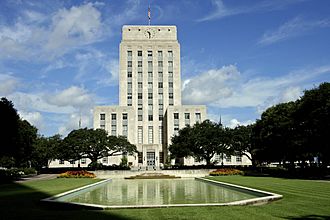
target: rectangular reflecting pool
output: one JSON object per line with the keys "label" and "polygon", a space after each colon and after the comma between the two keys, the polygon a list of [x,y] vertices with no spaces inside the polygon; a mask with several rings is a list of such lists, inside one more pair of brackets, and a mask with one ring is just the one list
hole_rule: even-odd
{"label": "rectangular reflecting pool", "polygon": [[156,206],[160,207],[169,205],[184,204],[221,204],[244,200],[254,199],[266,195],[263,193],[246,190],[234,189],[234,187],[229,187],[200,180],[190,179],[138,179],[132,180],[114,179],[98,186],[65,195],[57,199],[59,201],[72,203],[100,205],[106,207],[111,207],[116,206],[123,207],[143,207]]}

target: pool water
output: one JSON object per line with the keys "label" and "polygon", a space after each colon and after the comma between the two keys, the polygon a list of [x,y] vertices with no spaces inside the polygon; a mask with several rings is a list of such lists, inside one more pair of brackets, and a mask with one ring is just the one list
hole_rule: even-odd
{"label": "pool water", "polygon": [[67,202],[84,203],[111,206],[119,206],[123,205],[127,206],[154,205],[183,204],[193,204],[216,203],[226,203],[241,200],[256,198],[259,196],[252,192],[244,192],[238,191],[218,185],[192,179],[140,179],[131,180],[115,179],[96,188],[93,188],[89,191],[82,192],[69,197],[64,200]]}

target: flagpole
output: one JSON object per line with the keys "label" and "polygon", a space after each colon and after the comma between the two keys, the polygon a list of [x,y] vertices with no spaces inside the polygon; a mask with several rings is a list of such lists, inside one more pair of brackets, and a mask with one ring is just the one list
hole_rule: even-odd
{"label": "flagpole", "polygon": [[151,16],[150,5],[149,3],[148,12],[148,24],[150,27],[151,21]]}

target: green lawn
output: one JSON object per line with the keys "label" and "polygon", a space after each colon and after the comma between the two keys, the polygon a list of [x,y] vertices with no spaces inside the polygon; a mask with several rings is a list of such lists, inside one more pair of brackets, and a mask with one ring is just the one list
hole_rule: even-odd
{"label": "green lawn", "polygon": [[246,186],[277,193],[284,195],[283,199],[265,205],[257,206],[216,207],[159,208],[155,209],[129,209],[102,211],[66,210],[58,210],[42,206],[39,202],[40,199],[84,185],[95,182],[98,180],[84,179],[60,179],[33,181],[19,184],[10,184],[0,185],[0,219],[55,219],[59,220],[72,219],[165,219],[229,219],[297,219],[330,219],[330,182],[303,180],[285,179],[265,177],[251,177],[229,176],[227,177],[212,177],[212,179]]}

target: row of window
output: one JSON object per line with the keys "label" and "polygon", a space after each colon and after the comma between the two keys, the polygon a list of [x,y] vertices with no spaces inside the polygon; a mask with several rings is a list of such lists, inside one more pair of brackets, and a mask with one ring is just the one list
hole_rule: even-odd
{"label": "row of window", "polygon": [[[228,157],[226,154],[224,158],[226,162],[232,162],[232,156],[228,155]],[[219,162],[222,161],[221,155],[217,154],[215,156],[215,161]],[[236,156],[236,162],[242,162],[242,156]]]}
{"label": "row of window", "polygon": [[[153,61],[148,61],[148,69],[153,69]],[[127,66],[128,68],[132,68],[133,65],[132,64],[133,61],[129,61],[131,60],[127,61]],[[173,68],[173,61],[168,61],[168,66],[170,70],[172,66]],[[158,67],[163,67],[163,61],[158,61]],[[142,68],[142,61],[138,61],[138,67]]]}
{"label": "row of window", "polygon": [[[159,50],[158,52],[157,50],[158,58],[162,58],[163,56],[163,51]],[[173,51],[167,51],[167,56],[170,58],[174,57],[173,56]],[[133,56],[133,52],[129,50],[128,52],[127,50],[127,57],[130,58]],[[149,50],[147,52],[147,56],[150,57],[154,56],[153,55],[153,51]],[[142,57],[143,53],[143,51],[139,50],[138,52],[137,50],[137,55],[138,57]]]}
{"label": "row of window", "polygon": [[[127,113],[123,113],[122,116],[122,134],[123,136],[127,136],[128,134],[128,115]],[[116,113],[112,113],[111,116],[111,135],[116,136],[117,134],[117,115]],[[105,123],[106,115],[103,113],[101,113],[100,116],[100,127],[101,129],[105,129]]]}
{"label": "row of window", "polygon": [[[154,137],[153,137],[154,135],[153,126],[148,126],[148,144],[153,144],[154,142]],[[138,133],[137,141],[138,139],[138,144],[143,144],[143,126],[138,126],[138,130],[137,135]],[[162,144],[163,142],[163,126],[159,126],[159,144]]]}

